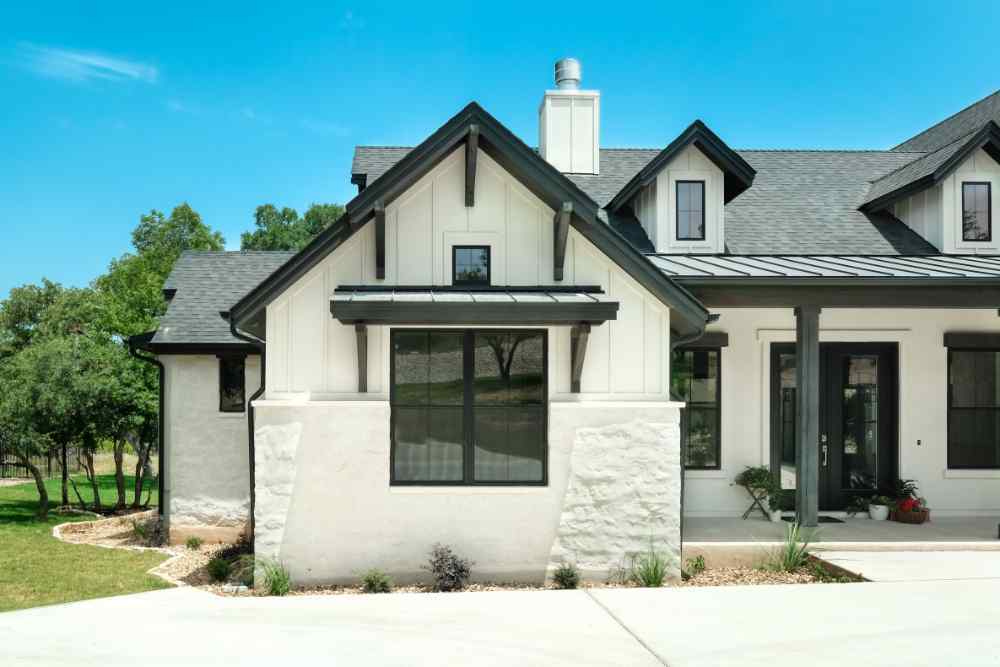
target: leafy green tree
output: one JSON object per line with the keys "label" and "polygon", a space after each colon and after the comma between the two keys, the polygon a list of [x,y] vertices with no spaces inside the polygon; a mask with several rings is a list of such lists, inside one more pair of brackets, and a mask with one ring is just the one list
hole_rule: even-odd
{"label": "leafy green tree", "polygon": [[140,222],[132,234],[132,242],[137,254],[150,258],[155,258],[160,263],[159,270],[166,275],[183,250],[223,250],[225,243],[221,234],[205,225],[200,215],[185,202],[175,207],[168,218],[155,209],[140,218]]}
{"label": "leafy green tree", "polygon": [[252,232],[244,232],[241,238],[241,250],[300,250],[314,237],[330,225],[343,214],[343,207],[336,204],[313,204],[302,218],[295,209],[286,207],[279,209],[270,203],[257,207],[254,214],[255,228]]}
{"label": "leafy green tree", "polygon": [[60,285],[43,278],[40,284],[27,284],[11,289],[7,299],[0,302],[0,360],[23,349],[29,345],[38,332],[43,317],[46,311],[58,297],[62,290]]}

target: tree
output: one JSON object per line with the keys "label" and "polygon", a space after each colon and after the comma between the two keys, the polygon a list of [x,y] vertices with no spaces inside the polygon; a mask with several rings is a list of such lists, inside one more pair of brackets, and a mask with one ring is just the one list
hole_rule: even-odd
{"label": "tree", "polygon": [[57,298],[62,290],[60,285],[43,278],[40,285],[27,284],[11,289],[7,299],[0,303],[0,360],[21,350],[29,345],[37,333],[45,312]]}
{"label": "tree", "polygon": [[343,214],[343,207],[337,204],[313,204],[302,218],[295,209],[286,207],[279,209],[270,203],[257,207],[254,214],[255,230],[251,232],[244,232],[241,237],[241,250],[299,250]]}
{"label": "tree", "polygon": [[175,207],[168,218],[155,209],[140,218],[140,222],[132,234],[132,242],[137,254],[156,259],[162,264],[158,267],[165,277],[181,252],[185,250],[223,250],[225,243],[221,234],[204,224],[200,215],[185,202]]}

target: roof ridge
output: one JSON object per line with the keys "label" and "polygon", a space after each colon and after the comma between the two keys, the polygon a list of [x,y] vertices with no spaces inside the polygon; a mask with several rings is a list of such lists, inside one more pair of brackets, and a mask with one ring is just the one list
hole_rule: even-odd
{"label": "roof ridge", "polygon": [[916,139],[936,128],[953,119],[972,108],[985,101],[995,96],[1000,95],[1000,88],[993,92],[969,104],[958,111],[952,114],[922,131],[901,142],[891,149],[893,151],[900,146]]}
{"label": "roof ridge", "polygon": [[835,149],[813,148],[736,148],[736,152],[794,152],[801,153],[805,152],[820,153],[865,153],[904,154],[918,154],[923,155],[928,153],[928,151],[894,151],[886,149]]}

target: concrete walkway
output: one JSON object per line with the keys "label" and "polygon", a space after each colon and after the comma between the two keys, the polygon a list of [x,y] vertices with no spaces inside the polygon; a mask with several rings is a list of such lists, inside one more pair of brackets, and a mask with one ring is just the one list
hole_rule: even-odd
{"label": "concrete walkway", "polygon": [[818,554],[825,560],[872,581],[883,582],[936,581],[990,579],[1000,581],[1000,551],[957,551],[943,550],[939,551],[824,551]]}
{"label": "concrete walkway", "polygon": [[0,665],[144,665],[284,665],[288,664],[361,665],[700,665],[908,665],[1000,665],[1000,579],[966,581],[706,588],[432,594],[224,599],[191,589],[177,589],[0,614]]}

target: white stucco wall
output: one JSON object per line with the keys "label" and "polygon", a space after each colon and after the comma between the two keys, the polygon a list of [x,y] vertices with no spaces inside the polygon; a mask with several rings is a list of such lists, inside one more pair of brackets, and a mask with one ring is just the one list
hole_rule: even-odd
{"label": "white stucco wall", "polygon": [[[943,345],[943,334],[948,331],[999,331],[1000,325],[996,310],[827,309],[820,316],[820,342],[897,342],[899,354],[899,472],[901,477],[916,479],[935,514],[1000,513],[1000,471],[947,470],[947,350]],[[743,490],[731,485],[733,477],[746,466],[770,464],[770,343],[795,341],[795,320],[791,309],[716,309],[722,317],[712,328],[729,333],[729,346],[722,350],[722,392],[721,471],[686,471],[684,514],[696,516],[738,516],[750,503]]]}
{"label": "white stucco wall", "polygon": [[[491,246],[491,278],[494,285],[545,285],[553,283],[553,212],[484,153],[477,162],[476,206],[464,206],[464,151],[459,148],[404,194],[386,207],[386,280],[375,280],[373,226],[369,225],[302,277],[267,308],[267,399],[336,400],[352,397],[357,391],[356,337],[353,326],[344,326],[330,316],[329,300],[337,285],[354,284],[448,285],[451,281],[452,245],[479,244]],[[581,383],[582,395],[591,400],[659,400],[669,394],[669,310],[575,230],[570,229],[563,285],[597,285],[621,303],[617,319],[592,329]],[[388,392],[388,328],[373,326],[368,329],[368,397],[385,397]],[[569,327],[550,330],[550,352],[559,371],[549,375],[557,394],[569,394]]]}
{"label": "white stucco wall", "polygon": [[[654,182],[643,188],[632,200],[633,209],[654,246],[657,253],[722,253],[725,249],[724,173],[695,146],[689,146],[659,171]],[[678,240],[676,221],[676,181],[705,181],[705,241]]]}
{"label": "white stucco wall", "polygon": [[[249,474],[247,413],[224,413],[219,411],[219,360],[211,355],[164,355],[159,358],[165,367],[165,438],[166,466],[164,483],[168,501],[165,511],[172,543],[182,543],[190,536],[197,536],[208,541],[233,541],[243,529],[249,513]],[[249,356],[246,362],[246,397],[259,388],[259,357]]]}
{"label": "white stucco wall", "polygon": [[355,583],[363,572],[375,566],[392,574],[397,582],[428,579],[422,568],[432,544],[442,542],[474,561],[474,579],[540,582],[556,561],[579,561],[587,576],[602,580],[631,555],[648,548],[651,535],[658,549],[675,555],[679,537],[678,408],[671,403],[550,403],[547,487],[390,487],[389,403],[382,401],[293,402],[260,400],[257,405],[256,452],[257,460],[256,553],[285,562],[296,583]]}
{"label": "white stucco wall", "polygon": [[[938,185],[917,193],[895,204],[893,210],[895,215],[940,251],[947,253],[966,254],[997,254],[1000,250],[1000,230],[996,229],[998,223],[997,212],[1000,208],[1000,166],[984,150],[978,149],[949,176]],[[991,182],[993,225],[992,241],[987,242],[971,242],[962,240],[962,182]]]}

